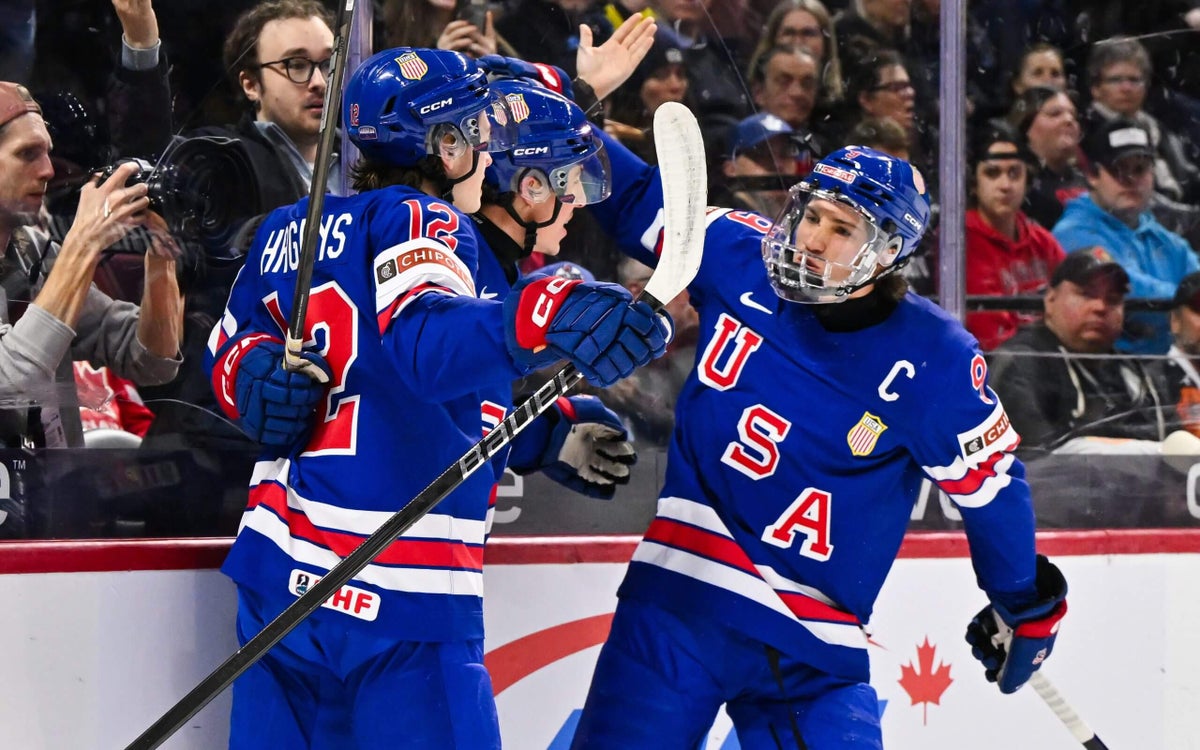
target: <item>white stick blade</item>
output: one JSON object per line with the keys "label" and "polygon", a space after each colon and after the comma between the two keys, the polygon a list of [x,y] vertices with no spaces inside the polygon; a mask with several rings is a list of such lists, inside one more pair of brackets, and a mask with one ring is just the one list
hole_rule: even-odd
{"label": "white stick blade", "polygon": [[646,293],[665,304],[685,289],[695,276],[701,263],[705,232],[705,216],[707,205],[707,169],[703,139],[696,118],[686,106],[675,102],[668,102],[659,106],[654,115],[654,134],[663,190],[664,224],[664,241],[658,264],[645,289]]}

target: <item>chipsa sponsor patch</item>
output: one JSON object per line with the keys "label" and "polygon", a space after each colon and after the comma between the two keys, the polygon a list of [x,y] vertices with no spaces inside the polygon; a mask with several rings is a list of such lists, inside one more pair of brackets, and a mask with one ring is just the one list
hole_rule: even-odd
{"label": "chipsa sponsor patch", "polygon": [[873,451],[880,436],[887,428],[880,418],[868,412],[864,412],[858,423],[853,426],[847,434],[847,442],[853,455],[858,456],[867,456]]}
{"label": "chipsa sponsor patch", "polygon": [[[378,616],[381,598],[373,592],[347,585],[339,589],[322,603],[322,607],[338,611],[363,620],[374,621]],[[288,589],[293,595],[301,596],[320,581],[321,577],[300,569],[293,569],[289,577]]]}

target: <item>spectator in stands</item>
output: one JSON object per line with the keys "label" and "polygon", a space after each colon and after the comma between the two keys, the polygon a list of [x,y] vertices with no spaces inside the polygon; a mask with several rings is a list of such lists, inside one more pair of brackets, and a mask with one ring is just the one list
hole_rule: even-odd
{"label": "spectator in stands", "polygon": [[611,38],[615,28],[606,16],[603,5],[593,0],[518,0],[509,5],[506,11],[495,21],[495,30],[515,51],[517,56],[533,61],[555,65],[566,71],[572,79],[577,75],[576,52],[581,43],[580,26],[587,26],[596,46]]}
{"label": "spectator in stands", "polygon": [[1181,427],[1200,438],[1200,272],[1193,272],[1184,277],[1176,289],[1170,314],[1170,326],[1172,342],[1165,365],[1168,388],[1168,403],[1174,404]]}
{"label": "spectator in stands", "polygon": [[1130,278],[1120,265],[1089,249],[1071,252],[1052,274],[1051,285],[1044,298],[1044,321],[1018,333],[990,354],[990,384],[1002,401],[1014,428],[1022,436],[1022,448],[1053,449],[1073,438],[1089,436],[1151,440],[1161,440],[1166,436],[1168,415],[1164,410],[1165,382],[1154,361],[1111,356],[1121,331]]}
{"label": "spectator in stands", "polygon": [[1143,110],[1152,72],[1149,54],[1138,40],[1117,37],[1093,45],[1088,59],[1087,72],[1092,100],[1087,113],[1085,128],[1119,117],[1132,119],[1149,134],[1151,148],[1154,155],[1154,184],[1157,191],[1170,200],[1194,203],[1200,200],[1200,171],[1187,154],[1195,150],[1179,135],[1168,131],[1152,116]]}
{"label": "spectator in stands", "polygon": [[[225,41],[223,57],[225,68],[245,100],[246,110],[238,124],[200,128],[194,134],[233,138],[240,140],[254,169],[262,212],[295,202],[308,194],[315,160],[327,77],[330,70],[333,40],[331,15],[318,0],[264,0],[239,16]],[[341,192],[340,163],[335,158],[326,187],[333,193]]]}
{"label": "spectator in stands", "polygon": [[[1149,133],[1130,119],[1115,118],[1099,125],[1083,142],[1084,151],[1089,163],[1089,192],[1069,202],[1053,233],[1067,252],[1081,248],[1100,247],[1126,270],[1131,279],[1131,293],[1134,298],[1171,299],[1179,282],[1187,273],[1200,269],[1196,255],[1183,238],[1164,228],[1149,210],[1154,185],[1153,164],[1154,157]],[[1123,351],[1164,354],[1170,345],[1166,314],[1145,312],[1130,315],[1121,347]]]}
{"label": "spectator in stands", "polygon": [[1059,91],[1066,91],[1066,82],[1064,62],[1061,51],[1057,47],[1045,42],[1037,42],[1026,49],[1021,56],[1010,86],[1014,101],[1031,88],[1042,87]]}
{"label": "spectator in stands", "polygon": [[102,251],[150,216],[146,184],[124,185],[137,168],[130,164],[122,165],[106,180],[95,178],[82,188],[74,223],[61,244],[53,242],[36,225],[47,183],[54,175],[49,156],[52,144],[37,104],[23,86],[0,81],[0,246],[6,249],[1,283],[7,299],[0,307],[0,376],[9,398],[37,402],[27,415],[16,410],[3,411],[0,435],[9,445],[82,445],[71,360],[80,359],[112,367],[116,373],[139,383],[159,383],[172,379],[180,364],[179,349],[181,302],[170,242],[154,242],[144,257],[144,289],[141,306],[112,300],[95,288],[91,281]]}
{"label": "spectator in stands", "polygon": [[517,56],[517,52],[497,36],[494,25],[494,15],[491,9],[487,11],[483,28],[467,20],[456,16],[457,4],[452,0],[385,0],[382,5],[384,44],[377,49],[401,47],[420,47],[453,50],[475,58],[498,53],[508,56]]}
{"label": "spectator in stands", "polygon": [[1025,213],[1044,227],[1052,228],[1060,218],[1067,202],[1085,192],[1088,186],[1086,176],[1079,165],[1079,146],[1081,133],[1076,107],[1070,95],[1062,90],[1034,86],[1019,95],[1008,115],[1008,122],[1025,138],[1029,148],[1037,160],[1037,166],[1026,194]]}
{"label": "spectator in stands", "polygon": [[772,114],[788,123],[793,129],[805,131],[816,135],[810,121],[819,94],[820,82],[817,59],[804,50],[787,47],[773,47],[757,58],[748,79],[754,102],[759,112]]}
{"label": "spectator in stands", "polygon": [[[844,45],[861,47],[864,42],[871,46],[892,49],[902,53],[907,51],[912,0],[855,0],[835,17],[834,24],[837,35]],[[843,46],[843,69],[848,64],[845,58],[847,46]]]}
{"label": "spectator in stands", "polygon": [[844,89],[838,52],[837,37],[829,10],[818,0],[781,0],[768,15],[764,23],[761,37],[751,57],[751,69],[755,68],[755,61],[773,47],[786,47],[802,49],[812,55],[818,64],[820,82],[819,109],[826,112],[830,110],[841,101]]}
{"label": "spectator in stands", "polygon": [[[690,85],[684,66],[684,56],[676,36],[660,27],[655,33],[654,44],[626,82],[610,96],[608,113],[605,119],[605,130],[649,163],[657,163],[653,141],[652,125],[654,112],[660,104],[669,101],[690,103],[689,89]],[[714,135],[708,133],[707,143]]]}
{"label": "spectator in stands", "polygon": [[886,49],[868,50],[855,64],[845,64],[846,94],[840,122],[832,132],[846,132],[861,119],[868,117],[891,119],[904,129],[909,139],[910,161],[920,168],[933,194],[937,194],[936,181],[936,110],[930,107],[930,101],[920,99],[902,57],[894,51]]}
{"label": "spectator in stands", "polygon": [[660,26],[672,31],[677,37],[676,44],[683,52],[693,109],[704,129],[714,132],[724,132],[728,127],[754,111],[743,81],[742,71],[746,70],[748,49],[739,47],[734,40],[722,38],[721,29],[715,28],[709,10],[714,0],[652,0],[651,5],[660,20]]}
{"label": "spectator in stands", "polygon": [[768,217],[778,216],[787,199],[788,191],[801,175],[811,171],[813,152],[797,138],[797,134],[789,124],[773,114],[760,113],[742,120],[730,131],[728,151],[723,163],[724,185],[727,194],[722,196],[714,189],[710,204],[754,211]]}
{"label": "spectator in stands", "polygon": [[[971,207],[966,214],[966,292],[970,295],[1012,296],[1041,294],[1047,288],[1051,273],[1064,257],[1063,249],[1050,233],[1020,211],[1026,188],[1030,157],[1023,140],[1008,125],[993,125],[979,131],[972,144],[969,157],[971,171],[968,184],[968,200]],[[1038,315],[1018,311],[968,312],[965,326],[978,339],[982,350],[989,351],[1012,337],[1020,327],[1037,321]]]}

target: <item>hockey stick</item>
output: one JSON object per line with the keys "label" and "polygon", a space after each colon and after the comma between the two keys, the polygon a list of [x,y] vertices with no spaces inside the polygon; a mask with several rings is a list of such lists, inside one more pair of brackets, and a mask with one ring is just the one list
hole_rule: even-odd
{"label": "hockey stick", "polygon": [[[150,750],[156,748],[382,552],[536,418],[583,378],[574,365],[567,364],[457,461],[393,515],[352,552],[180,700],[128,746],[126,750]],[[693,114],[683,105],[667,102],[655,112],[654,127],[662,178],[664,214],[664,238],[658,263],[640,298],[657,311],[684,290],[696,275],[702,256],[707,195],[706,163],[701,132]]]}
{"label": "hockey stick", "polygon": [[1030,679],[1030,683],[1041,698],[1070,731],[1075,738],[1088,750],[1109,750],[1103,742],[1062,697],[1055,686],[1051,682],[1041,671],[1035,671]]}
{"label": "hockey stick", "polygon": [[294,297],[285,340],[284,365],[286,370],[302,372],[321,384],[329,381],[329,376],[322,370],[301,356],[305,338],[306,318],[313,270],[317,249],[333,143],[340,111],[342,84],[347,53],[346,47],[354,14],[355,0],[345,0],[338,10],[330,76],[327,81],[319,130],[320,135],[309,192],[309,201],[298,259]]}

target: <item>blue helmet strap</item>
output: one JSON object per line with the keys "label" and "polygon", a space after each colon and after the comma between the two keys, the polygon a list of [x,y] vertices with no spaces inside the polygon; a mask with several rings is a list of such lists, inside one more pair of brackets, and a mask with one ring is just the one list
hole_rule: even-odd
{"label": "blue helmet strap", "polygon": [[[562,204],[558,197],[554,194],[554,209],[549,219],[543,222],[528,221],[522,218],[516,211],[514,205],[517,192],[510,192],[503,206],[510,217],[525,230],[525,237],[523,245],[524,254],[528,256],[532,253],[535,245],[538,229],[552,225],[559,216]],[[520,182],[530,170],[526,169],[515,182],[519,186]]]}

